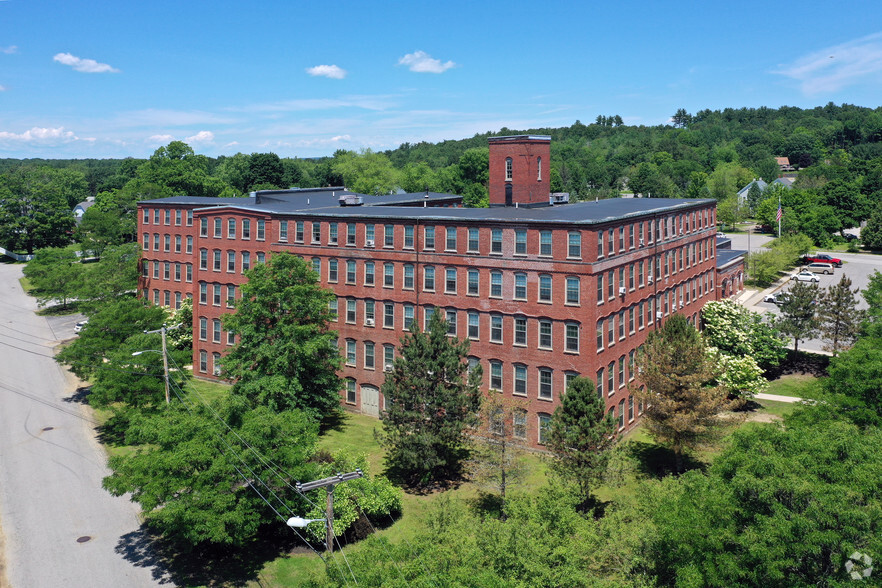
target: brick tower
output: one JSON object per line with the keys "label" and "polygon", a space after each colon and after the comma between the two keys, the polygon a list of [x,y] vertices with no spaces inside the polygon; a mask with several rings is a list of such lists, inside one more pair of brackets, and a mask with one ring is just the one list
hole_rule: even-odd
{"label": "brick tower", "polygon": [[550,167],[550,136],[520,135],[489,138],[489,202],[491,207],[504,206],[547,206],[550,202],[549,175]]}

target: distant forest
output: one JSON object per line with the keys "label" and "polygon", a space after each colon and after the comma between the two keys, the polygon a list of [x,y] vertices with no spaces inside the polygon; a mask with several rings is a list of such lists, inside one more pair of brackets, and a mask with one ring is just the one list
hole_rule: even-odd
{"label": "distant forest", "polygon": [[[488,136],[534,133],[551,136],[551,190],[570,193],[571,201],[613,197],[627,192],[649,197],[709,197],[718,200],[722,222],[734,222],[749,215],[768,223],[771,207],[762,201],[781,198],[789,231],[806,233],[818,244],[869,218],[882,202],[882,109],[830,104],[810,109],[792,107],[703,110],[693,114],[681,109],[672,114],[671,124],[652,126],[625,126],[620,115],[600,115],[590,125],[578,121],[564,128],[501,129],[458,140],[406,144],[384,152],[340,150],[324,158],[281,158],[273,153],[238,154],[213,158],[195,153],[187,144],[177,141],[158,149],[149,159],[0,160],[0,208],[0,217],[15,219],[34,201],[30,194],[72,206],[88,196],[96,197],[96,210],[130,217],[136,201],[175,195],[236,197],[258,189],[344,185],[355,192],[384,194],[399,190],[414,192],[428,190],[461,194],[468,206],[487,206]],[[782,173],[774,157],[787,157],[799,176],[785,197],[774,191],[752,190],[747,208],[734,194],[757,178],[770,184]],[[0,240],[13,244],[22,230],[11,228]],[[122,234],[134,234],[131,220]]]}

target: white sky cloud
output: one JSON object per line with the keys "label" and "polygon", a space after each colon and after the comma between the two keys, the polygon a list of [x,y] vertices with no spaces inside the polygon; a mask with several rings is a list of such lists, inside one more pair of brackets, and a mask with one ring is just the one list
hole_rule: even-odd
{"label": "white sky cloud", "polygon": [[153,135],[147,138],[147,143],[160,143],[164,144],[170,142],[174,140],[174,136],[167,134],[162,134],[158,135]]}
{"label": "white sky cloud", "polygon": [[808,95],[836,91],[859,82],[868,77],[877,77],[882,71],[882,33],[876,33],[871,35],[804,55],[792,63],[783,65],[771,72],[785,76],[801,82],[801,90]]}
{"label": "white sky cloud", "polygon": [[456,66],[455,62],[449,61],[443,63],[438,59],[433,58],[425,52],[419,50],[413,53],[407,54],[400,58],[398,64],[408,66],[409,70],[418,73],[442,73],[447,70]]}
{"label": "white sky cloud", "polygon": [[6,91],[6,87],[2,85],[0,85],[0,92]]}
{"label": "white sky cloud", "polygon": [[53,60],[62,64],[70,66],[76,71],[84,73],[117,73],[120,71],[107,64],[100,63],[94,60],[77,57],[69,53],[58,53],[53,58]]}
{"label": "white sky cloud", "polygon": [[306,71],[310,76],[319,76],[334,79],[343,79],[347,75],[347,71],[335,65],[319,65],[306,69]]}
{"label": "white sky cloud", "polygon": [[209,131],[201,131],[196,134],[192,136],[185,138],[184,142],[189,144],[196,143],[210,143],[214,141],[214,134]]}
{"label": "white sky cloud", "polygon": [[4,131],[0,131],[0,142],[11,143],[32,143],[53,144],[68,143],[79,139],[72,131],[65,131],[63,127],[51,128],[34,127],[21,133],[15,133]]}
{"label": "white sky cloud", "polygon": [[18,48],[17,46],[13,45],[6,47],[0,47],[0,53],[9,54],[13,54],[17,52]]}

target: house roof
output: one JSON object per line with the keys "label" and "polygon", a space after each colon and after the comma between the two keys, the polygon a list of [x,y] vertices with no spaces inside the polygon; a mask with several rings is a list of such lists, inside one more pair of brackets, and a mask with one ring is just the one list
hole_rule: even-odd
{"label": "house roof", "polygon": [[776,161],[779,166],[782,165],[790,165],[789,158],[787,157],[775,157]]}
{"label": "house roof", "polygon": [[745,196],[748,192],[753,184],[757,185],[761,191],[765,191],[768,186],[768,184],[761,179],[755,179],[737,192],[739,196]]}
{"label": "house roof", "polygon": [[796,179],[797,178],[787,177],[780,177],[773,181],[772,184],[779,184],[791,189]]}

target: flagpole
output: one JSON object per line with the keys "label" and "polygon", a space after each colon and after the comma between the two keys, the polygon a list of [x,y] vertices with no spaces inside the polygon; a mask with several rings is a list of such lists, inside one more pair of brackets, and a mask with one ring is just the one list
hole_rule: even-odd
{"label": "flagpole", "polygon": [[781,223],[782,215],[781,204],[780,193],[779,191],[778,200],[779,200],[778,204],[779,204],[777,213],[778,227],[778,238],[782,237],[781,236]]}

